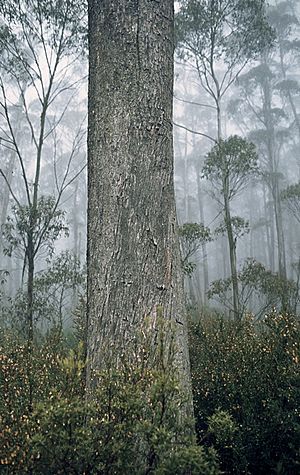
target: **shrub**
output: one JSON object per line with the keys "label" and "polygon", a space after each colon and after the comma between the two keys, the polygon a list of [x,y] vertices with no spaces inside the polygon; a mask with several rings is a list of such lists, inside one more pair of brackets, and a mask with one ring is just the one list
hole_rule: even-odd
{"label": "shrub", "polygon": [[222,468],[230,473],[241,473],[245,471],[255,474],[276,473],[292,474],[299,472],[300,460],[300,430],[299,419],[300,385],[299,363],[300,355],[300,323],[295,317],[272,312],[260,323],[255,324],[250,316],[239,324],[219,318],[201,322],[191,328],[191,351],[192,373],[197,432],[199,441],[216,447],[220,456]]}
{"label": "shrub", "polygon": [[155,472],[155,475],[186,475],[190,474],[197,475],[215,475],[219,473],[218,460],[217,455],[214,449],[209,449],[207,452],[203,447],[195,446],[191,446],[189,447],[183,447],[176,450],[167,455],[167,456]]}
{"label": "shrub", "polygon": [[[56,348],[56,354],[46,345],[35,349],[31,356],[31,377],[34,390],[33,411],[30,410],[28,391],[27,368],[28,356],[25,352],[20,358],[20,345],[10,341],[2,350],[6,363],[1,370],[1,384],[5,389],[6,398],[0,412],[6,426],[3,433],[0,458],[4,473],[29,473],[33,475],[86,474],[108,475],[113,474],[127,475],[165,474],[214,475],[219,473],[215,451],[197,447],[191,429],[193,422],[183,415],[184,398],[176,374],[173,340],[165,341],[164,323],[157,328],[156,351],[153,350],[152,333],[144,328],[128,346],[117,365],[113,359],[108,358],[106,366],[96,374],[97,388],[90,394],[84,393],[83,376],[85,368],[83,347],[69,351],[62,345]],[[44,368],[44,374],[40,374],[40,368]]]}

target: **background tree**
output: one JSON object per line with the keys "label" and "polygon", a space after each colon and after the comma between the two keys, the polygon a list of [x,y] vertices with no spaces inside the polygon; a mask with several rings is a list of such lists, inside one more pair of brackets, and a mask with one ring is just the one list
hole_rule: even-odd
{"label": "background tree", "polygon": [[[200,223],[212,223],[219,215],[220,209],[206,200],[207,191],[200,177],[205,154],[212,142],[226,136],[226,101],[234,85],[236,79],[247,65],[257,57],[261,51],[273,41],[274,35],[267,21],[265,1],[248,2],[232,0],[224,2],[184,0],[179,2],[179,10],[176,16],[177,61],[183,60],[183,66],[178,66],[178,91],[175,98],[178,109],[182,112],[183,106],[185,113],[180,120],[176,118],[177,132],[185,129],[189,136],[187,150],[193,147],[186,162],[190,166],[188,175],[190,180],[196,179],[198,199],[190,209],[191,216],[189,220],[194,221],[197,214],[201,215]],[[229,274],[230,258],[227,248],[227,242],[223,236],[211,247],[218,247],[217,252],[222,254],[222,265],[210,262],[209,271],[212,276],[216,273],[219,278],[220,268],[225,278]],[[203,288],[208,291],[208,266],[205,260],[203,279]],[[187,95],[181,86],[184,79],[184,73],[190,80]],[[190,195],[195,197],[195,191],[191,182],[186,184]]]}
{"label": "background tree", "polygon": [[300,224],[300,183],[297,183],[293,185],[289,185],[286,189],[282,190],[281,195],[281,197],[284,202],[286,206]]}
{"label": "background tree", "polygon": [[222,200],[221,204],[224,217],[224,221],[229,247],[233,302],[234,316],[237,320],[241,318],[239,302],[238,282],[237,275],[236,242],[236,238],[234,234],[234,225],[237,220],[232,218],[230,204],[233,198],[237,196],[249,181],[257,170],[257,153],[254,145],[237,136],[234,136],[225,141],[221,140],[208,154],[203,167],[203,176],[209,180],[216,191],[213,196],[218,200],[220,195]]}
{"label": "background tree", "polygon": [[[3,152],[9,151],[7,168],[1,168],[0,173],[14,204],[15,214],[6,227],[10,251],[16,248],[23,253],[22,257],[27,274],[26,284],[27,288],[27,331],[28,341],[32,343],[34,330],[33,313],[34,277],[37,257],[45,244],[56,240],[63,228],[58,209],[62,194],[81,172],[85,165],[76,163],[75,159],[85,134],[80,123],[71,140],[72,144],[63,172],[59,176],[56,153],[58,141],[63,132],[65,115],[69,105],[76,95],[82,78],[74,73],[74,64],[82,52],[80,48],[85,32],[83,17],[84,11],[82,2],[68,0],[63,4],[59,1],[36,1],[18,0],[7,3],[1,14],[2,18],[0,40],[0,46],[2,53],[0,63],[0,85],[1,93],[0,108],[1,120],[0,139]],[[45,164],[52,155],[52,167],[53,187],[49,194],[55,197],[43,196],[41,189],[45,184]],[[7,199],[2,209],[2,224],[4,224],[8,208]],[[15,120],[16,114],[23,127],[21,135],[20,126]],[[12,179],[12,171],[16,171],[18,181]],[[58,105],[63,98],[65,104],[61,109]],[[74,74],[71,81],[69,74]],[[9,229],[13,233],[8,236]]]}
{"label": "background tree", "polygon": [[[283,109],[277,106],[277,102],[278,96],[274,89],[277,79],[270,67],[271,56],[265,55],[260,64],[253,68],[242,77],[239,82],[243,91],[244,103],[243,107],[250,106],[256,125],[255,130],[252,130],[249,136],[258,146],[260,153],[260,161],[263,178],[267,186],[271,196],[275,225],[277,246],[278,250],[278,270],[282,277],[286,279],[286,262],[282,212],[280,196],[280,190],[282,186],[282,175],[280,172],[280,163],[284,142],[289,132],[287,126],[287,115]],[[262,101],[257,104],[257,97]]]}
{"label": "background tree", "polygon": [[217,125],[217,137],[219,141],[222,136],[221,113],[221,102],[225,94],[249,61],[257,56],[272,40],[273,34],[266,17],[265,0],[256,0],[252,2],[245,0],[230,0],[226,1],[212,0],[206,1],[180,0],[180,9],[176,17],[176,35],[179,54],[185,58],[190,59],[196,69],[200,83],[213,102],[216,111]]}

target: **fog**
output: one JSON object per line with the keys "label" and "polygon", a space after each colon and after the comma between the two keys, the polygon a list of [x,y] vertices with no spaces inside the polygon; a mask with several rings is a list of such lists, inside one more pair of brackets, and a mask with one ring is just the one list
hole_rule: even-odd
{"label": "fog", "polygon": [[[299,7],[297,1],[273,4],[268,10],[268,20],[275,34],[271,45],[260,52],[258,44],[268,39],[252,38],[248,45],[233,53],[234,45],[221,46],[213,58],[213,71],[209,59],[201,57],[201,49],[193,32],[184,36],[181,30],[176,35],[174,95],[174,179],[183,258],[189,245],[193,249],[185,263],[190,265],[185,273],[185,287],[188,305],[199,314],[208,308],[232,315],[235,311],[232,300],[232,282],[237,281],[240,311],[253,313],[259,319],[268,308],[281,306],[283,292],[287,297],[286,305],[295,312],[299,307],[299,297],[300,147]],[[2,321],[18,320],[27,282],[28,248],[27,235],[32,205],[39,214],[33,238],[36,287],[40,301],[35,310],[37,321],[42,307],[49,306],[47,316],[67,322],[85,292],[86,228],[87,185],[86,181],[87,83],[86,18],[80,14],[74,19],[66,16],[66,30],[59,22],[44,32],[34,15],[29,14],[24,23],[1,15],[1,50],[0,73],[1,88],[0,145],[1,149],[0,210],[2,230],[0,252]],[[213,173],[204,175],[203,168],[211,150],[221,140],[226,141],[232,136],[239,136],[255,145],[257,156],[255,171],[243,175],[244,184],[230,199],[232,243],[228,241],[228,218],[224,214],[224,190]],[[185,223],[195,223],[203,227],[194,234],[187,228],[181,228]],[[45,296],[45,285],[52,285],[51,299]],[[75,34],[70,25],[75,19],[78,28]],[[31,36],[34,25],[40,27],[39,33]],[[233,272],[232,258],[236,258],[236,277]],[[180,2],[176,2],[176,12],[180,14]],[[63,36],[60,44],[57,39],[60,32]],[[42,197],[52,197],[51,203]],[[225,24],[223,35],[228,35]]]}

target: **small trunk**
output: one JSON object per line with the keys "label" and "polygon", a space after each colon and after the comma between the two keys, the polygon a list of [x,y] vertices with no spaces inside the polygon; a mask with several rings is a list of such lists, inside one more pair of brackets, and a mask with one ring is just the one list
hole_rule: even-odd
{"label": "small trunk", "polygon": [[[204,303],[207,303],[207,293],[209,286],[209,280],[208,265],[207,252],[206,243],[203,243],[201,247],[203,260],[203,283],[204,281],[203,297]],[[201,163],[199,159],[198,164],[198,170],[196,170],[197,180],[197,191],[199,211],[200,222],[205,224],[204,210],[203,203],[203,197],[201,191],[201,182],[200,178],[201,170]]]}
{"label": "small trunk", "polygon": [[263,88],[264,98],[263,110],[267,133],[267,149],[269,165],[269,170],[271,174],[271,182],[270,184],[273,201],[274,216],[275,220],[278,255],[278,268],[280,276],[284,279],[286,279],[286,265],[285,250],[284,235],[282,221],[282,217],[279,186],[278,169],[278,158],[275,151],[276,150],[275,143],[276,143],[274,125],[272,113],[271,92],[270,86],[268,78],[266,78]]}
{"label": "small trunk", "polygon": [[221,100],[219,99],[216,100],[217,116],[217,137],[218,143],[222,138],[222,131],[221,106]]}
{"label": "small trunk", "polygon": [[28,266],[27,281],[27,326],[28,344],[32,345],[34,337],[33,313],[33,292],[34,270],[34,247],[32,238],[32,234],[28,235],[27,252],[27,262]]}
{"label": "small trunk", "polygon": [[73,215],[72,223],[73,225],[73,238],[74,254],[79,260],[80,256],[79,233],[78,212],[78,181],[76,181],[74,189],[74,193],[73,210],[72,209]]}
{"label": "small trunk", "polygon": [[[8,208],[9,204],[10,194],[9,188],[5,182],[1,178],[1,184],[2,188],[1,193],[1,202],[0,225],[0,259],[2,260],[3,245],[2,226],[6,223]],[[13,172],[15,167],[15,154],[11,154],[9,160],[7,168],[5,171],[5,174],[8,184],[11,185],[13,176]]]}
{"label": "small trunk", "polygon": [[33,237],[31,232],[29,232],[27,238],[27,262],[28,266],[27,281],[27,319],[26,323],[27,327],[27,350],[28,354],[27,359],[27,374],[28,380],[29,398],[28,409],[31,413],[33,405],[33,378],[32,357],[34,338],[33,306],[33,299],[34,271],[34,250]]}
{"label": "small trunk", "polygon": [[232,289],[233,305],[234,317],[237,321],[241,319],[239,304],[239,298],[238,281],[237,274],[236,251],[236,243],[234,238],[231,217],[229,200],[228,195],[228,180],[229,179],[225,178],[224,183],[224,201],[225,223],[228,240],[230,261],[230,265],[232,282]]}
{"label": "small trunk", "polygon": [[282,218],[282,212],[279,188],[277,182],[274,187],[275,188],[274,193],[274,199],[275,219],[276,231],[278,239],[277,238],[278,250],[278,262],[279,274],[283,279],[287,279],[286,266],[285,243],[283,227]]}

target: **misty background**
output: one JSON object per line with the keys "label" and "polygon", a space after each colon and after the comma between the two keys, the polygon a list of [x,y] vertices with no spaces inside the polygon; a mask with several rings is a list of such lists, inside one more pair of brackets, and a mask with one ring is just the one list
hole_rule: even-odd
{"label": "misty background", "polygon": [[[214,59],[214,71],[221,90],[220,108],[218,116],[214,91],[215,81],[192,44],[193,34],[188,40],[176,32],[174,99],[174,174],[178,219],[181,230],[182,255],[185,266],[185,286],[188,304],[197,314],[207,308],[220,310],[230,316],[233,312],[230,255],[221,188],[215,175],[204,170],[208,155],[218,140],[238,136],[255,144],[257,156],[255,173],[246,174],[239,190],[230,201],[240,303],[244,312],[251,312],[259,319],[269,308],[280,306],[285,293],[289,308],[296,312],[299,308],[300,263],[299,259],[300,189],[300,76],[300,11],[298,1],[284,2],[271,2],[268,11],[268,21],[276,35],[272,46],[262,55],[244,57],[243,61],[228,60],[221,50]],[[31,244],[34,284],[34,320],[41,329],[53,323],[68,327],[84,303],[85,289],[87,176],[86,172],[87,98],[88,67],[86,37],[86,16],[75,10],[61,12],[52,28],[43,30],[43,19],[35,12],[28,12],[7,22],[7,16],[1,18],[0,50],[0,144],[1,150],[0,205],[1,233],[0,242],[0,288],[1,324],[19,326],[24,318],[22,307],[28,289],[27,270]],[[28,238],[32,208],[35,214],[35,228],[30,242]],[[187,222],[198,225],[183,228]],[[177,1],[176,11],[181,12]]]}

